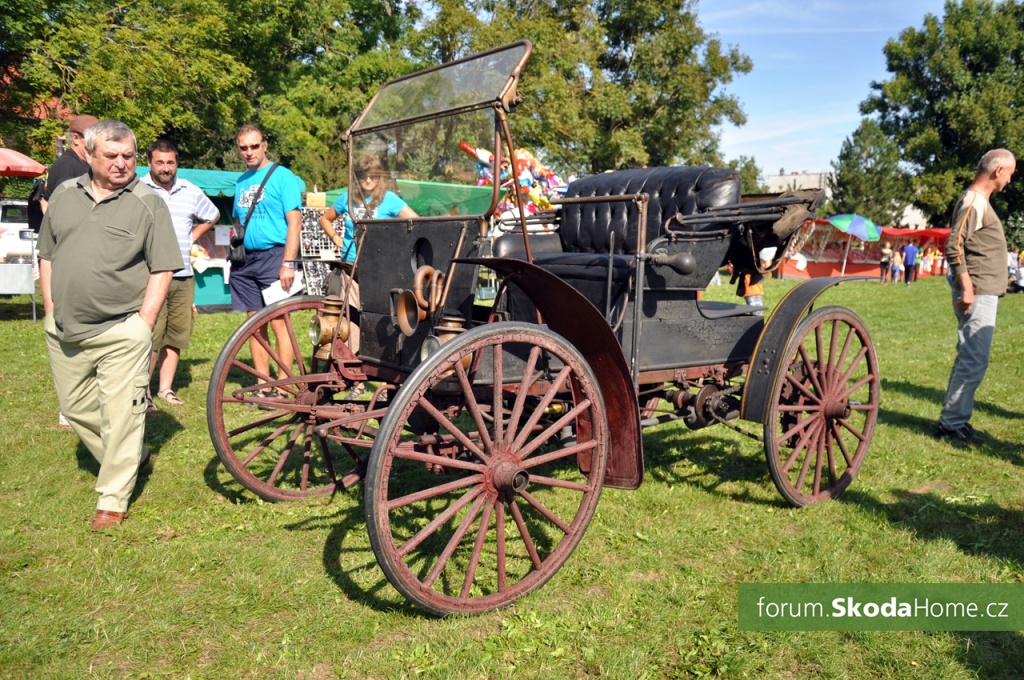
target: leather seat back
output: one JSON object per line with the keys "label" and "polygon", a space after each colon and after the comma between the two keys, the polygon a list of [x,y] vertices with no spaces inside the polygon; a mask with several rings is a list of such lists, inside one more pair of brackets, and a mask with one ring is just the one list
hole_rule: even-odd
{"label": "leather seat back", "polygon": [[[646,193],[650,198],[647,208],[646,241],[650,242],[662,235],[664,222],[677,213],[692,214],[711,208],[734,204],[740,201],[742,189],[739,175],[733,170],[702,166],[698,167],[663,167],[622,170],[579,179],[569,185],[566,197],[585,197],[616,196]],[[611,233],[615,234],[614,253],[633,254],[637,249],[638,207],[631,201],[606,202],[561,205],[560,237],[564,252],[608,253]]]}

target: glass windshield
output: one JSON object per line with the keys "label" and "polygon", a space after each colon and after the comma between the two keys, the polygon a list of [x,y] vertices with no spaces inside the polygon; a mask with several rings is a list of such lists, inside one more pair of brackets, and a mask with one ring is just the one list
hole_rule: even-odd
{"label": "glass windshield", "polygon": [[516,43],[501,49],[420,73],[390,83],[382,88],[368,109],[352,128],[353,132],[429,115],[442,114],[447,111],[489,105],[498,98],[511,76],[524,60],[529,46],[524,43]]}
{"label": "glass windshield", "polygon": [[[490,206],[493,194],[491,162],[495,141],[495,119],[493,110],[488,108],[454,114],[384,129],[352,138],[353,165],[358,174],[360,168],[379,168],[384,180],[381,186],[367,185],[366,196],[359,181],[350,184],[355,187],[350,198],[350,213],[356,217],[381,217],[380,212],[362,207],[380,204],[387,190],[396,194],[420,216],[483,216]],[[376,201],[369,191],[374,189],[381,195]]]}

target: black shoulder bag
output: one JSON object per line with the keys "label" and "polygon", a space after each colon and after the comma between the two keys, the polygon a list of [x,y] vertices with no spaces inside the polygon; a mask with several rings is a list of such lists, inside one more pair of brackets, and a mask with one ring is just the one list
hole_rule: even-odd
{"label": "black shoulder bag", "polygon": [[240,224],[236,222],[233,225],[233,234],[230,243],[229,253],[227,258],[231,265],[232,269],[237,269],[243,266],[245,263],[247,255],[244,243],[244,238],[246,229],[256,206],[260,200],[264,189],[267,183],[278,164],[274,162],[269,169],[251,203],[244,222]]}

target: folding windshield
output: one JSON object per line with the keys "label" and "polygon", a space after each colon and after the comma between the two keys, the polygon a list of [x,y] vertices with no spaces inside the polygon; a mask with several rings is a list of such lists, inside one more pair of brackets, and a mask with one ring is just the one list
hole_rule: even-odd
{"label": "folding windshield", "polygon": [[524,41],[512,44],[401,78],[386,84],[377,94],[350,130],[352,134],[372,128],[455,111],[490,106],[504,95],[514,76],[517,76],[530,51],[530,44]]}
{"label": "folding windshield", "polygon": [[[501,168],[494,169],[494,154],[498,147],[496,101],[504,108],[515,98],[519,73],[530,53],[530,43],[523,41],[441,66],[422,71],[384,85],[348,132],[351,157],[349,191],[350,214],[358,221],[385,217],[372,207],[380,203],[370,192],[397,194],[419,217],[487,216],[497,201],[496,176],[501,176]],[[364,185],[355,177],[375,174],[382,179]]]}

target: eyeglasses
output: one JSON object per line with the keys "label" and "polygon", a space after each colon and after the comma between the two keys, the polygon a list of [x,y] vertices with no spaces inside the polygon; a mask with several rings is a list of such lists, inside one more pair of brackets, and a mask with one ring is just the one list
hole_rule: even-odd
{"label": "eyeglasses", "polygon": [[263,145],[264,141],[254,144],[246,146],[247,145],[238,145],[238,149],[242,152],[247,151],[254,151],[258,149]]}
{"label": "eyeglasses", "polygon": [[377,179],[376,175],[365,173],[355,173],[355,178],[359,181],[363,181],[367,179]]}

